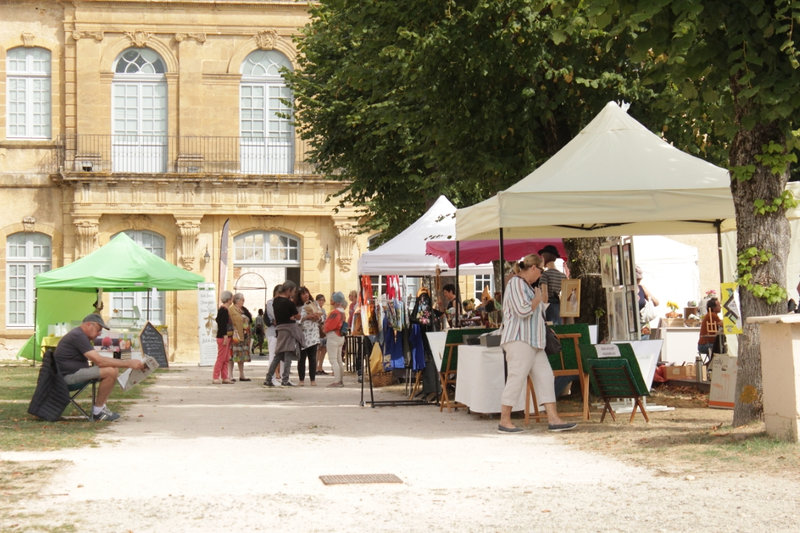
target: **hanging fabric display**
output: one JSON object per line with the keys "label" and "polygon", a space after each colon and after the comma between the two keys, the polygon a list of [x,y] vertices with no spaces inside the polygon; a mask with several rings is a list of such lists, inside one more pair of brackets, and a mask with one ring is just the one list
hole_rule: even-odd
{"label": "hanging fabric display", "polygon": [[423,340],[423,333],[419,324],[412,324],[410,328],[409,339],[409,343],[411,350],[411,366],[412,370],[417,371],[423,370],[426,366],[425,361],[425,350]]}

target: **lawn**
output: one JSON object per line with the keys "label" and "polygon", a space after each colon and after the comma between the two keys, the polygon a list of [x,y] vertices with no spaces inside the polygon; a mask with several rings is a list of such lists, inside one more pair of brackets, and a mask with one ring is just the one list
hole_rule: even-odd
{"label": "lawn", "polygon": [[[40,365],[33,367],[28,361],[18,362],[14,361],[0,364],[0,450],[7,451],[30,450],[50,450],[71,447],[79,447],[93,444],[96,433],[105,427],[107,423],[95,423],[85,420],[75,408],[71,405],[66,408],[60,421],[54,422],[45,421],[27,413],[28,405],[36,386]],[[126,392],[116,387],[108,404],[109,408],[117,412],[124,412],[128,401],[141,397],[145,388],[155,380],[148,380]],[[79,401],[85,409],[89,407],[91,394],[88,389],[81,394]]]}

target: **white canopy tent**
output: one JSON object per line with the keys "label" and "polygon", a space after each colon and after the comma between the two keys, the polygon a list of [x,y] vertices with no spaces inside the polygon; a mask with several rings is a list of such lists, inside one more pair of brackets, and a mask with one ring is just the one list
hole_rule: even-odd
{"label": "white canopy tent", "polygon": [[[426,241],[453,239],[455,235],[455,206],[442,194],[426,213],[402,232],[376,249],[362,254],[358,262],[358,272],[362,275],[383,275],[432,276],[436,274],[437,266],[442,274],[455,275],[455,269],[451,269],[440,257],[426,254]],[[482,265],[468,264],[459,266],[459,275],[492,274],[492,263]]]}
{"label": "white canopy tent", "polygon": [[610,102],[576,137],[545,163],[513,186],[480,203],[457,211],[455,236],[460,240],[495,238],[501,228],[505,238],[542,237],[579,237],[625,235],[652,235],[709,233],[718,231],[721,221],[735,218],[728,171],[676,149],[631,117],[614,102]]}
{"label": "white canopy tent", "polygon": [[[800,206],[787,211],[786,215],[790,225],[790,249],[786,267],[786,286],[788,293],[788,298],[798,301],[797,286],[800,279]],[[723,276],[725,280],[733,281],[737,261],[736,258],[737,234],[735,230],[735,224],[731,223],[723,225],[722,241],[723,255]],[[787,190],[791,191],[796,199],[800,199],[800,182],[791,182],[786,185]]]}

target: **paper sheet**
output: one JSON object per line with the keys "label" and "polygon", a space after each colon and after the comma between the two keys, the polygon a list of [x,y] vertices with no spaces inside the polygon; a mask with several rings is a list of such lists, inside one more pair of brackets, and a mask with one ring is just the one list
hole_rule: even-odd
{"label": "paper sheet", "polygon": [[143,359],[146,367],[142,370],[135,370],[128,368],[118,376],[117,380],[121,389],[126,391],[143,380],[159,366],[158,362],[153,357],[145,355]]}

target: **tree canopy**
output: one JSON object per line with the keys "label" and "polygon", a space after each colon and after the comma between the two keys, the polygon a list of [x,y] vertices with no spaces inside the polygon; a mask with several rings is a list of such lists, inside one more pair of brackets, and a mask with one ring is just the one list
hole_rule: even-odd
{"label": "tree canopy", "polygon": [[[651,103],[660,92],[658,87],[645,87],[641,79],[648,61],[631,62],[624,52],[630,36],[617,36],[609,47],[607,33],[592,27],[590,20],[556,2],[521,0],[484,0],[462,1],[324,0],[311,9],[312,20],[298,40],[301,68],[286,76],[296,98],[301,135],[312,144],[312,160],[321,171],[343,181],[343,201],[364,208],[366,229],[383,230],[386,239],[405,229],[442,193],[459,207],[475,203],[518,181],[559,149],[611,99]],[[646,121],[647,104],[642,106],[638,118]]]}

